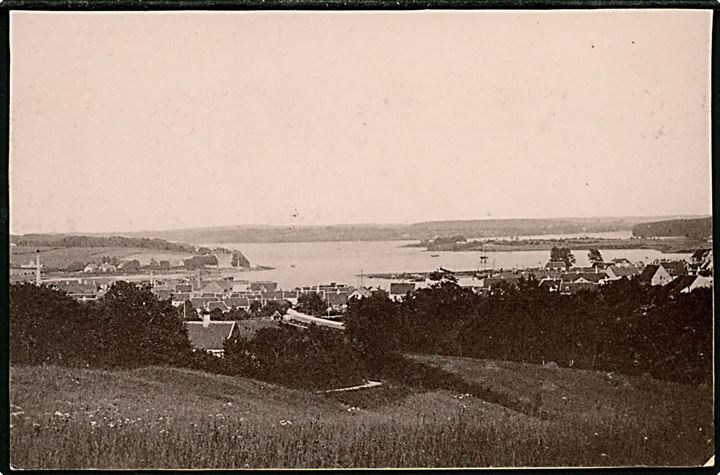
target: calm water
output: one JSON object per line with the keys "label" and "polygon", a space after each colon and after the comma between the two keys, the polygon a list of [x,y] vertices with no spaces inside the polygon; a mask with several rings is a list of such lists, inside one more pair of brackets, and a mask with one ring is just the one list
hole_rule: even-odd
{"label": "calm water", "polygon": [[[240,279],[277,281],[281,288],[289,289],[300,286],[310,286],[322,283],[336,282],[359,286],[359,273],[414,272],[431,271],[441,267],[453,270],[468,270],[481,268],[479,252],[439,252],[437,257],[432,257],[431,253],[419,248],[406,248],[401,246],[417,241],[400,241],[346,242],[263,243],[243,243],[205,244],[212,247],[219,246],[241,250],[253,265],[273,266],[273,270],[245,272],[238,275]],[[488,260],[487,267],[507,268],[535,267],[544,265],[549,257],[549,251],[513,251],[509,252],[487,252]],[[600,250],[606,260],[624,256],[633,262],[640,261],[647,263],[658,258],[688,258],[689,254],[664,254],[655,250]],[[578,266],[589,265],[586,251],[574,251]],[[364,278],[364,285],[388,287],[389,281]]]}

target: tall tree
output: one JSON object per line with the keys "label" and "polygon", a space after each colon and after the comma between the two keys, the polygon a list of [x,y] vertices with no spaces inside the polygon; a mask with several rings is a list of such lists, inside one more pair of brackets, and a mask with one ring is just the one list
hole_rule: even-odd
{"label": "tall tree", "polygon": [[249,267],[250,263],[246,257],[239,251],[233,251],[232,254],[231,265],[234,267]]}
{"label": "tall tree", "polygon": [[79,261],[75,261],[73,262],[67,266],[66,270],[70,272],[77,272],[81,271],[85,268],[85,264]]}
{"label": "tall tree", "polygon": [[325,302],[319,294],[315,292],[308,292],[300,295],[298,299],[297,310],[302,313],[316,316],[321,315],[327,312],[328,306],[327,302]]}
{"label": "tall tree", "polygon": [[600,252],[597,248],[591,248],[588,252],[588,258],[589,260],[592,264],[604,262],[604,260]]}
{"label": "tall tree", "polygon": [[575,258],[570,249],[563,247],[554,246],[551,250],[550,259],[554,261],[560,261],[564,262],[566,267],[569,268],[576,262]]}
{"label": "tall tree", "polygon": [[102,348],[100,353],[105,364],[109,366],[132,367],[156,364],[185,364],[191,356],[191,348],[183,322],[176,308],[168,301],[159,301],[148,286],[140,287],[128,282],[117,281],[108,291],[104,297],[97,302],[98,324],[101,333],[100,344]]}

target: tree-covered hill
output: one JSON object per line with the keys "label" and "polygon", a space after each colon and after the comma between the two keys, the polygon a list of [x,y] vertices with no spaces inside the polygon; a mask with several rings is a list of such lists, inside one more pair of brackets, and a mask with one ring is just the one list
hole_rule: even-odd
{"label": "tree-covered hill", "polygon": [[184,243],[171,242],[163,239],[153,238],[113,236],[60,235],[42,234],[27,234],[18,236],[11,236],[11,242],[17,246],[58,247],[117,247],[142,248],[194,253],[196,252],[195,246]]}
{"label": "tree-covered hill", "polygon": [[709,239],[712,235],[712,217],[705,218],[668,220],[637,224],[632,228],[634,236],[643,237],[688,237],[701,240]]}

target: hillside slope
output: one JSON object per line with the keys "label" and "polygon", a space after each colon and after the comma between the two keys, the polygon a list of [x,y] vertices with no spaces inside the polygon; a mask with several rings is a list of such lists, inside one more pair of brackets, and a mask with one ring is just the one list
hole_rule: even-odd
{"label": "hillside slope", "polygon": [[632,229],[634,235],[640,237],[687,237],[700,240],[704,240],[709,239],[712,235],[712,217],[705,217],[707,218],[667,220],[636,224]]}
{"label": "hillside slope", "polygon": [[591,218],[506,219],[485,219],[423,222],[408,224],[348,224],[326,225],[246,225],[134,232],[124,235],[133,236],[154,237],[178,241],[197,243],[268,242],[354,241],[395,240],[417,240],[428,239],[438,236],[451,236],[457,234],[462,234],[469,238],[476,237],[507,236],[521,236],[541,234],[558,234],[628,230],[635,224],[661,219],[657,217],[595,217]]}
{"label": "hillside slope", "polygon": [[471,379],[484,378],[495,391],[531,400],[542,391],[541,409],[535,417],[453,391],[421,391],[387,382],[380,388],[351,393],[317,394],[246,379],[214,375],[190,370],[154,367],[125,371],[110,371],[53,367],[15,367],[11,369],[11,463],[18,468],[144,468],[355,467],[513,466],[701,465],[712,453],[712,390],[633,379],[610,383],[602,373],[549,369],[531,365],[429,357],[429,363],[442,365]]}

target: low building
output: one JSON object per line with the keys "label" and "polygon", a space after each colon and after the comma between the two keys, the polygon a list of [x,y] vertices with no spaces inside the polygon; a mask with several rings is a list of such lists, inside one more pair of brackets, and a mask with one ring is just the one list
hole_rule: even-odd
{"label": "low building", "polygon": [[248,298],[244,297],[228,297],[223,300],[228,307],[233,308],[240,308],[245,310],[249,310],[250,306],[250,302]]}
{"label": "low building", "polygon": [[186,301],[191,300],[191,294],[187,292],[176,292],[172,294],[172,302],[176,304],[176,302],[181,304],[185,302]]}
{"label": "low building", "polygon": [[355,289],[349,296],[348,299],[357,299],[368,298],[372,295],[372,291],[370,289],[366,288]]}
{"label": "low building", "polygon": [[645,267],[641,273],[634,278],[641,284],[654,286],[661,285],[663,286],[668,284],[674,279],[662,265],[656,264],[652,264]]}
{"label": "low building", "polygon": [[567,268],[568,267],[564,261],[553,260],[549,260],[545,266],[545,269],[556,270],[566,270]]}
{"label": "low building", "polygon": [[333,291],[328,289],[325,293],[324,299],[331,307],[336,308],[346,306],[348,302],[350,294],[350,291],[346,290],[339,290]]}
{"label": "low building", "polygon": [[[20,265],[20,268],[27,269],[36,269],[38,266],[36,261],[31,259],[28,263]],[[44,264],[40,263],[39,267],[42,269],[44,268]]]}
{"label": "low building", "polygon": [[209,312],[211,312],[215,310],[219,310],[224,313],[228,312],[231,308],[223,301],[218,300],[214,301],[211,301],[206,303],[205,309]]}
{"label": "low building", "polygon": [[396,299],[400,298],[404,298],[407,294],[413,292],[415,289],[415,283],[399,282],[391,282],[389,296]]}
{"label": "low building", "polygon": [[83,270],[83,272],[88,273],[94,273],[98,272],[99,268],[99,266],[93,263],[89,263],[91,264],[87,264]]}
{"label": "low building", "polygon": [[193,289],[192,288],[192,284],[190,283],[179,283],[175,285],[175,290],[176,292],[185,293],[191,293]]}
{"label": "low building", "polygon": [[555,292],[559,291],[562,283],[561,279],[545,278],[547,279],[542,279],[539,283],[540,287],[551,292]]}
{"label": "low building", "polygon": [[601,284],[605,282],[608,278],[608,274],[604,272],[574,272],[572,273],[565,273],[560,276],[560,280],[563,282],[586,283]]}
{"label": "low building", "polygon": [[157,297],[160,300],[167,300],[172,298],[173,294],[173,290],[168,288],[153,288],[152,291]]}
{"label": "low building", "polygon": [[278,282],[264,281],[249,282],[249,289],[252,291],[266,292],[271,291],[276,291],[278,286],[277,283]]}
{"label": "low building", "polygon": [[329,319],[311,316],[291,309],[288,309],[285,315],[282,316],[282,321],[297,326],[308,327],[306,326],[315,325],[333,328],[339,330],[344,330],[344,323]]}
{"label": "low building", "polygon": [[683,261],[664,261],[660,263],[665,270],[673,277],[675,277],[687,274],[687,262]]}
{"label": "low building", "polygon": [[630,278],[641,273],[641,271],[638,267],[631,265],[612,265],[605,270],[608,276],[609,280],[617,280],[623,278]]}
{"label": "low building", "polygon": [[11,267],[9,270],[9,277],[11,283],[22,282],[28,282],[36,280],[35,270],[31,269],[16,267]]}
{"label": "low building", "polygon": [[529,270],[527,274],[534,276],[536,280],[540,281],[541,280],[549,278],[554,278],[552,279],[558,278],[561,274],[567,272],[564,266],[561,268],[554,269],[546,268]]}
{"label": "low building", "polygon": [[191,303],[194,309],[206,309],[206,305],[211,301],[218,300],[214,297],[192,297],[190,300]]}
{"label": "low building", "polygon": [[81,301],[96,300],[100,289],[95,282],[78,280],[67,280],[52,282],[48,285],[56,289],[67,293],[71,297]]}
{"label": "low building", "polygon": [[693,276],[694,280],[687,286],[682,289],[680,293],[690,293],[696,289],[705,288],[713,288],[713,276]]}
{"label": "low building", "polygon": [[573,294],[577,293],[581,291],[596,291],[599,289],[599,285],[591,282],[563,282],[560,286],[560,293],[566,295]]}
{"label": "low building", "polygon": [[117,271],[117,267],[114,265],[110,263],[103,263],[98,267],[98,271],[104,273],[108,273]]}
{"label": "low building", "polygon": [[690,263],[688,267],[688,273],[694,275],[712,276],[713,272],[713,254],[712,249],[699,249],[694,252],[690,259]]}
{"label": "low building", "polygon": [[263,302],[263,304],[268,301],[282,301],[284,296],[283,291],[279,290],[275,290],[271,291],[261,291],[260,296]]}
{"label": "low building", "polygon": [[194,321],[186,322],[185,325],[191,345],[195,348],[202,351],[206,351],[216,356],[224,356],[224,342],[231,337],[235,327],[235,321],[211,321],[209,315],[205,315],[202,321]]}
{"label": "low building", "polygon": [[490,290],[500,285],[508,285],[514,287],[518,286],[520,280],[520,276],[514,275],[500,275],[496,276],[485,277],[480,280],[480,287]]}
{"label": "low building", "polygon": [[708,256],[712,256],[712,249],[697,249],[691,256],[689,261],[693,264],[700,264],[706,260]]}
{"label": "low building", "polygon": [[201,297],[220,297],[226,294],[226,290],[220,283],[215,281],[212,281],[203,286],[200,291]]}
{"label": "low building", "polygon": [[283,294],[282,298],[287,301],[294,305],[297,304],[299,295],[299,291],[295,290],[283,290],[282,293]]}

